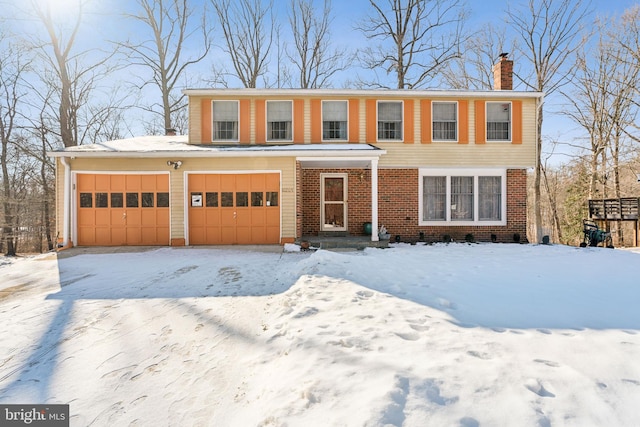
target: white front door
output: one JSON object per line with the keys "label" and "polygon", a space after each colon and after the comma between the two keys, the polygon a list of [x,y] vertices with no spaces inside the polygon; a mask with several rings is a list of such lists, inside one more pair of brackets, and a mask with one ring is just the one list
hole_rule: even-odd
{"label": "white front door", "polygon": [[321,231],[347,231],[347,202],[348,198],[347,189],[347,174],[337,174],[321,174]]}

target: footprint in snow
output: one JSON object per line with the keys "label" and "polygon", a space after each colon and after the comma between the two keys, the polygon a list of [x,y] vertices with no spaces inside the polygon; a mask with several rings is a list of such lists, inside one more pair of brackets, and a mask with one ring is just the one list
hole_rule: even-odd
{"label": "footprint in snow", "polygon": [[474,351],[467,351],[467,354],[474,357],[484,360],[488,360],[492,358],[490,354],[482,352]]}
{"label": "footprint in snow", "polygon": [[420,338],[419,334],[418,334],[414,332],[403,333],[395,332],[395,335],[405,340],[411,341],[415,341],[419,339]]}
{"label": "footprint in snow", "polygon": [[524,384],[527,389],[541,397],[556,397],[554,393],[552,393],[545,388],[538,380],[534,379],[529,379]]}
{"label": "footprint in snow", "polygon": [[534,362],[543,364],[550,367],[559,367],[560,365],[559,363],[552,361],[541,359],[534,359]]}

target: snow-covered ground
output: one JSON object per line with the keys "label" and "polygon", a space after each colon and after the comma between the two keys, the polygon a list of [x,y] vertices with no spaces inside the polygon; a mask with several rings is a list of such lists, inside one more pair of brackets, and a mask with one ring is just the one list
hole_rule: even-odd
{"label": "snow-covered ground", "polygon": [[53,254],[15,259],[0,258],[0,403],[70,403],[71,426],[626,426],[640,426],[640,253],[621,250],[509,244],[451,244],[427,246],[398,245],[386,250],[372,249],[361,252],[265,252],[226,249],[162,248],[145,252],[78,255],[59,259]]}

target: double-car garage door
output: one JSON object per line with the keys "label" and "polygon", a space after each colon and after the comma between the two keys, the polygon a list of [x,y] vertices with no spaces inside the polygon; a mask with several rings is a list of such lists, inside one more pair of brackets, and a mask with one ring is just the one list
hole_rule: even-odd
{"label": "double-car garage door", "polygon": [[239,244],[280,244],[280,177],[278,173],[247,173],[245,174],[188,174],[188,204],[189,244],[194,245]]}
{"label": "double-car garage door", "polygon": [[[80,174],[76,174],[77,245],[84,246],[170,245],[170,215],[169,174]],[[248,244],[280,244],[280,177],[278,173],[247,173],[243,174],[187,174],[187,183],[188,244],[193,245]]]}

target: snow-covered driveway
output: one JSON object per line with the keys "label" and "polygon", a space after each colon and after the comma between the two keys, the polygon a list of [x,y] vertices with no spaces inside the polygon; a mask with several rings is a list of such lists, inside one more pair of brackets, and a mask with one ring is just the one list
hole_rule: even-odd
{"label": "snow-covered driveway", "polygon": [[391,249],[360,252],[271,253],[222,249],[165,248],[145,252],[77,255],[58,259],[55,255],[0,260],[0,403],[69,403],[72,426],[386,426],[543,426],[638,425],[637,404],[640,400],[640,289],[638,277],[640,254],[627,251],[553,246],[483,244],[424,246],[399,245]]}

